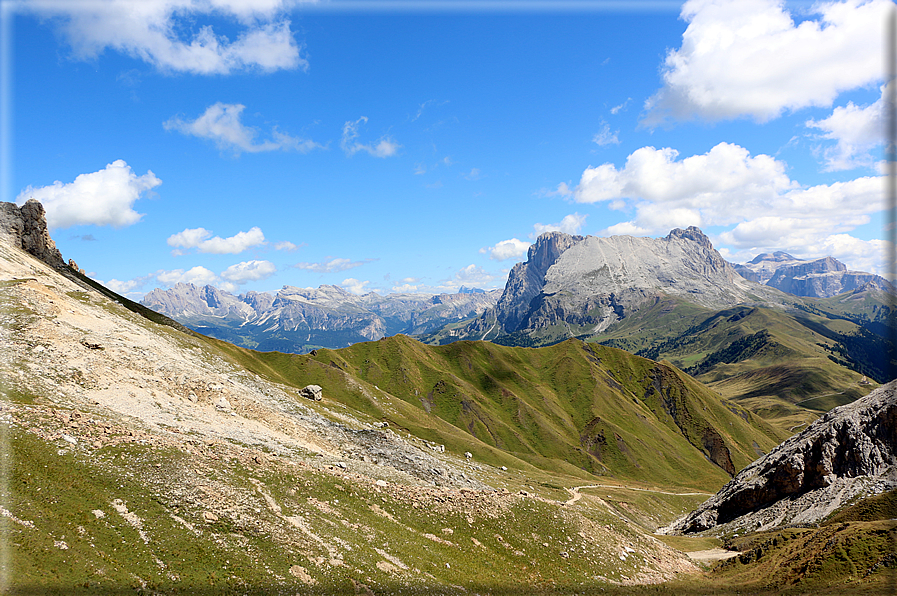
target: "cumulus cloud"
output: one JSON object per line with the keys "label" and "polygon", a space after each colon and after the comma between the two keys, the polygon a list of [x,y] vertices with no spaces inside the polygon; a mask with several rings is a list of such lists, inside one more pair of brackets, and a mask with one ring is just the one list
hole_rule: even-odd
{"label": "cumulus cloud", "polygon": [[276,268],[274,264],[265,260],[252,260],[232,265],[220,273],[220,277],[229,282],[240,285],[250,281],[257,281],[266,279],[276,272]]}
{"label": "cumulus cloud", "polygon": [[[229,238],[212,237],[212,232],[203,228],[186,229],[181,232],[174,234],[167,239],[167,244],[177,249],[186,249],[196,248],[199,252],[215,254],[237,254],[255,246],[264,244],[265,240],[264,235],[259,227],[253,227],[247,232],[242,231]],[[177,255],[183,254],[182,250],[177,250],[172,252]]]}
{"label": "cumulus cloud", "polygon": [[485,271],[482,267],[471,264],[459,270],[454,276],[454,281],[467,286],[475,286],[477,287],[488,284],[494,280],[495,276]]}
{"label": "cumulus cloud", "polygon": [[141,288],[153,279],[160,285],[168,287],[181,283],[189,283],[199,286],[212,285],[229,292],[235,292],[245,283],[267,279],[277,272],[276,266],[271,262],[264,260],[253,260],[234,264],[217,274],[203,266],[196,266],[190,269],[160,270],[151,275],[124,282],[112,280],[106,284],[115,291],[119,288],[130,291],[133,295],[133,290]]}
{"label": "cumulus cloud", "polygon": [[274,129],[271,133],[271,139],[256,143],[259,130],[242,124],[241,115],[246,106],[239,104],[226,104],[219,102],[208,107],[204,113],[194,120],[184,120],[179,117],[174,117],[162,124],[166,130],[173,130],[189,135],[212,140],[220,150],[233,150],[236,154],[242,151],[253,153],[280,150],[294,150],[304,154],[314,149],[323,147],[311,140],[291,136]]}
{"label": "cumulus cloud", "polygon": [[217,280],[217,276],[210,270],[201,266],[196,266],[188,270],[179,269],[168,271],[160,271],[156,273],[156,279],[162,284],[168,286],[172,286],[178,283],[191,283],[197,285],[208,285],[213,283]]}
{"label": "cumulus cloud", "polygon": [[691,156],[680,160],[678,152],[670,148],[643,147],[630,154],[621,170],[610,163],[587,168],[571,195],[573,200],[580,203],[611,202],[614,208],[621,208],[620,200],[635,201],[638,212],[637,223],[646,230],[664,226],[665,210],[680,209],[671,215],[678,219],[694,220],[696,214],[701,213],[701,222],[710,225],[724,225],[740,221],[746,212],[799,186],[785,174],[785,164],[767,155],[751,156],[747,150],[735,144],[719,143],[706,154]]}
{"label": "cumulus cloud", "polygon": [[107,281],[96,280],[100,283],[118,294],[131,298],[140,298],[143,294],[142,290],[145,285],[154,278],[153,274],[123,281],[114,278]]}
{"label": "cumulus cloud", "polygon": [[559,223],[551,224],[546,224],[538,223],[534,224],[534,231],[531,237],[535,238],[546,232],[554,231],[558,231],[573,235],[577,235],[586,222],[587,215],[581,215],[577,213],[566,215]]}
{"label": "cumulus cloud", "polygon": [[609,227],[604,232],[608,234],[646,235],[666,232],[675,227],[734,226],[718,235],[719,242],[744,250],[792,250],[796,247],[820,246],[829,236],[846,233],[870,221],[870,215],[883,209],[883,178],[875,176],[863,177],[848,181],[805,187],[790,179],[786,173],[786,164],[766,155],[752,156],[741,146],[721,143],[705,154],[680,159],[675,149],[646,147],[632,153],[621,169],[609,163],[586,169],[577,187],[571,191],[570,199],[586,203],[604,202],[616,210],[630,205],[635,211],[635,218]]}
{"label": "cumulus cloud", "polygon": [[[481,248],[479,252],[483,254],[488,254],[490,259],[501,261],[513,258],[520,258],[524,256],[531,245],[530,242],[522,241],[516,238],[512,238],[498,242],[495,246]],[[587,216],[574,213],[564,217],[561,222],[553,224],[535,223],[530,238],[534,239],[545,232],[554,231],[559,231],[570,234],[578,234],[585,222]]]}
{"label": "cumulus cloud", "polygon": [[[195,74],[224,74],[244,70],[271,72],[283,69],[307,69],[308,63],[303,57],[290,29],[290,21],[283,17],[285,10],[297,2],[290,0],[109,0],[98,1],[46,0],[24,0],[17,5],[24,10],[49,18],[70,45],[76,58],[93,60],[109,48],[145,62],[164,72],[185,72]],[[196,20],[207,17],[224,18],[237,21],[243,28],[233,41],[216,33],[210,25],[193,28]]]}
{"label": "cumulus cloud", "polygon": [[491,247],[487,247],[480,249],[480,254],[488,254],[490,259],[501,261],[513,258],[519,258],[525,255],[531,243],[519,240],[515,237],[510,239],[501,241]]}
{"label": "cumulus cloud", "polygon": [[346,278],[341,284],[347,291],[353,294],[360,295],[366,293],[366,286],[371,282],[367,281],[361,281],[354,278]]}
{"label": "cumulus cloud", "polygon": [[293,265],[297,268],[320,273],[326,273],[343,271],[355,268],[371,261],[370,260],[360,261],[354,261],[344,258],[334,258],[321,263],[313,263],[303,262]]}
{"label": "cumulus cloud", "polygon": [[17,196],[16,203],[21,205],[31,198],[39,200],[46,210],[49,228],[64,228],[76,225],[108,225],[118,228],[132,225],[144,216],[133,209],[133,204],[144,194],[162,183],[151,171],[138,177],[124,160],[116,160],[99,171],[77,176],[73,182],[64,184],[58,180],[49,186],[39,187],[28,186]]}
{"label": "cumulus cloud", "polygon": [[815,4],[812,9],[817,18],[795,23],[782,0],[690,0],[682,7],[681,18],[688,22],[680,48],[668,52],[663,67],[663,88],[646,102],[645,124],[655,125],[671,119],[701,118],[715,120],[748,116],[762,122],[776,117],[786,110],[795,110],[810,106],[829,106],[841,92],[866,86],[882,79],[885,15],[893,6],[890,0],[850,0]]}
{"label": "cumulus cloud", "polygon": [[375,157],[384,158],[392,156],[396,154],[401,145],[395,142],[391,137],[385,136],[380,138],[376,143],[364,144],[357,141],[359,134],[358,130],[361,124],[367,124],[368,118],[364,116],[355,121],[348,121],[344,124],[342,137],[340,146],[347,155],[351,156],[360,151],[364,151]]}
{"label": "cumulus cloud", "polygon": [[822,138],[833,140],[837,143],[824,149],[824,157],[827,170],[832,171],[846,170],[858,167],[872,167],[876,161],[870,150],[883,143],[885,126],[884,120],[886,88],[882,86],[882,97],[873,104],[863,107],[858,106],[851,102],[842,107],[837,107],[829,117],[821,120],[808,120],[806,126],[822,131]]}

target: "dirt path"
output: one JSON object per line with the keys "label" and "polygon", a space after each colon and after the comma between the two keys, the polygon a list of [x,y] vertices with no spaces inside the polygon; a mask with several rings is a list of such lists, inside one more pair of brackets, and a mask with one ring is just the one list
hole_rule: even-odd
{"label": "dirt path", "polygon": [[571,493],[571,499],[565,502],[565,505],[571,505],[581,498],[580,489],[596,488],[617,489],[623,489],[660,494],[676,496],[711,496],[715,493],[695,492],[690,492],[682,493],[657,490],[631,487],[615,485],[608,485],[599,484],[595,485],[590,485],[568,488],[566,490]]}
{"label": "dirt path", "polygon": [[721,560],[732,558],[740,554],[740,551],[732,551],[719,548],[688,552],[684,553],[692,560],[701,563],[709,563]]}

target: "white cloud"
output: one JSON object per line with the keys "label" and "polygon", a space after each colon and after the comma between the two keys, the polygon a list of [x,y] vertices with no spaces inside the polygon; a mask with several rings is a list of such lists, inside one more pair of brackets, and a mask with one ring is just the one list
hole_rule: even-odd
{"label": "white cloud", "polygon": [[352,278],[346,278],[341,284],[347,291],[353,294],[359,295],[365,293],[365,287],[371,282],[367,281],[362,281]]}
{"label": "white cloud", "polygon": [[419,285],[410,284],[406,284],[396,285],[391,288],[391,291],[397,293],[413,293],[418,292]]}
{"label": "white cloud", "polygon": [[534,232],[530,237],[537,237],[546,232],[553,231],[558,231],[573,235],[577,235],[583,226],[588,215],[581,215],[577,213],[573,213],[564,217],[561,222],[554,224],[546,224],[538,223],[534,224]]}
{"label": "white cloud", "polygon": [[265,279],[276,273],[276,268],[274,264],[265,260],[253,260],[234,264],[221,272],[220,277],[229,282],[240,285],[250,281],[257,281]]}
{"label": "white cloud", "polygon": [[804,187],[787,177],[785,163],[765,155],[752,156],[741,146],[721,143],[705,154],[680,159],[675,149],[646,147],[632,153],[620,170],[610,163],[586,169],[579,184],[572,192],[572,198],[581,202],[607,202],[611,208],[620,209],[632,204],[636,217],[606,228],[603,233],[645,235],[668,232],[673,227],[735,226],[717,236],[720,242],[743,250],[766,249],[791,251],[801,247],[820,245],[829,236],[845,233],[870,221],[870,215],[883,209],[883,177],[863,177],[843,182]]}
{"label": "white cloud", "polygon": [[147,283],[153,279],[154,275],[139,277],[134,279],[121,281],[116,279],[111,279],[105,282],[98,280],[98,282],[115,292],[126,297],[139,299],[143,294],[142,289]]}
{"label": "white cloud", "polygon": [[681,17],[689,23],[679,49],[668,52],[663,69],[664,87],[646,102],[646,124],[655,125],[669,119],[687,119],[697,116],[710,120],[749,116],[761,122],[774,118],[784,111],[813,106],[829,106],[841,92],[869,85],[882,79],[884,49],[883,45],[886,11],[894,7],[890,0],[850,0],[815,4],[812,9],[818,17],[795,24],[781,0],[689,0],[682,8]]}
{"label": "white cloud", "polygon": [[213,283],[217,280],[217,276],[213,272],[206,268],[201,266],[197,266],[185,271],[182,269],[178,269],[170,271],[160,271],[156,273],[156,279],[161,283],[167,286],[172,286],[178,283],[192,283],[196,285],[208,285]]}
{"label": "white cloud", "polygon": [[110,225],[117,228],[132,225],[144,216],[133,209],[133,203],[144,194],[162,183],[151,171],[138,177],[124,160],[116,160],[101,171],[78,175],[73,182],[65,184],[57,180],[53,185],[37,188],[29,186],[18,195],[16,203],[21,205],[31,198],[39,199],[47,213],[49,228],[64,228],[76,225]]}
{"label": "white cloud", "polygon": [[356,121],[348,121],[344,124],[341,142],[341,147],[347,155],[351,156],[360,151],[364,151],[375,157],[383,158],[392,156],[396,154],[401,145],[395,142],[391,137],[385,136],[380,139],[376,144],[364,144],[360,143],[356,140],[359,135],[358,129],[361,124],[366,124],[368,120],[367,116],[363,116]]}
{"label": "white cloud", "polygon": [[302,262],[295,265],[296,268],[322,273],[338,272],[348,270],[362,265],[370,261],[356,261],[354,262],[349,259],[343,258],[334,258],[322,263],[312,263]]}
{"label": "white cloud", "polygon": [[456,273],[454,277],[455,281],[468,286],[480,286],[488,284],[496,278],[487,272],[481,267],[472,264],[463,268]]}
{"label": "white cloud", "polygon": [[619,144],[620,142],[618,138],[619,131],[610,132],[609,123],[603,122],[601,128],[593,137],[592,141],[601,146],[612,144]]}
{"label": "white cloud", "polygon": [[289,252],[293,252],[298,250],[299,246],[289,241],[282,241],[274,244],[275,250],[283,250]]}
{"label": "white cloud", "polygon": [[846,234],[833,234],[814,245],[807,247],[812,255],[818,257],[830,255],[847,264],[850,270],[871,272],[884,276],[889,276],[884,258],[891,246],[888,241],[878,239],[865,241]]}
{"label": "white cloud", "polygon": [[477,168],[472,168],[470,172],[462,174],[462,175],[466,180],[473,181],[479,180],[483,177],[480,170]]}
{"label": "white cloud", "polygon": [[494,246],[480,249],[480,254],[489,254],[489,258],[494,260],[501,261],[513,258],[519,258],[525,254],[531,244],[513,237],[512,239],[500,241]]}
{"label": "white cloud", "polygon": [[[184,72],[196,74],[225,74],[242,70],[273,71],[308,67],[290,30],[290,22],[281,15],[294,2],[289,0],[108,0],[23,0],[17,6],[52,20],[71,46],[75,56],[82,59],[95,59],[108,48],[144,61],[165,72]],[[196,20],[205,17],[225,18],[239,22],[244,28],[233,41],[215,33],[211,26],[195,27]]]}
{"label": "white cloud", "polygon": [[847,106],[835,108],[831,116],[821,120],[808,120],[806,126],[822,130],[824,138],[836,141],[836,146],[825,148],[824,155],[827,170],[834,171],[852,169],[858,167],[873,167],[877,161],[871,154],[871,150],[882,143],[884,139],[885,121],[884,123],[886,87],[882,86],[882,98],[872,104],[861,108],[850,101]]}
{"label": "white cloud", "polygon": [[258,134],[258,129],[245,126],[241,121],[241,115],[246,106],[239,104],[226,104],[219,102],[208,107],[202,115],[192,121],[174,117],[162,124],[166,130],[175,130],[184,134],[212,140],[220,150],[230,149],[237,153],[241,151],[250,152],[260,152],[280,150],[295,150],[306,154],[313,149],[323,147],[311,140],[294,137],[274,129],[271,134],[271,139],[258,143],[254,142]]}
{"label": "white cloud", "polygon": [[[637,206],[645,219],[654,220],[656,215],[645,205],[653,203],[662,203],[668,206],[701,210],[705,225],[723,225],[740,221],[744,210],[773,200],[784,192],[799,187],[785,175],[785,164],[767,155],[751,156],[747,150],[735,144],[720,143],[705,154],[678,160],[678,152],[670,148],[643,147],[632,153],[623,168],[619,170],[611,163],[585,169],[579,184],[573,191],[573,199],[578,202],[589,203],[626,199],[638,201]],[[614,207],[618,209],[623,205],[616,203]]]}
{"label": "white cloud", "polygon": [[614,115],[618,114],[621,110],[625,109],[628,104],[632,99],[631,97],[626,99],[623,103],[613,107],[610,109],[610,113]]}
{"label": "white cloud", "polygon": [[[253,227],[247,232],[240,232],[229,238],[211,237],[212,232],[203,228],[186,229],[167,238],[167,244],[177,249],[185,249],[196,248],[199,252],[215,254],[237,254],[255,246],[262,245],[265,241],[264,235],[259,227]],[[184,254],[180,251],[172,251],[178,254]]]}

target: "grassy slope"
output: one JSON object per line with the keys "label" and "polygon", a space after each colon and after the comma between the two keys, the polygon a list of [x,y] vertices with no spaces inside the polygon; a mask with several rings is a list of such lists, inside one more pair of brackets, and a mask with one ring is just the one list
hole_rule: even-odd
{"label": "grassy slope", "polygon": [[869,392],[875,385],[860,385],[862,375],[833,360],[832,355],[838,355],[839,338],[862,333],[857,323],[821,311],[783,311],[778,309],[738,307],[717,312],[703,311],[671,299],[656,305],[652,310],[625,320],[596,339],[604,343],[623,346],[652,358],[663,358],[690,372],[712,389],[759,414],[786,432],[813,419],[821,412],[856,399]]}
{"label": "grassy slope", "polygon": [[727,480],[724,445],[728,450],[732,470],[739,469],[757,457],[757,448],[767,451],[783,437],[753,415],[734,404],[721,401],[717,395],[674,368],[610,348],[573,340],[545,348],[532,349],[504,347],[486,342],[458,342],[444,346],[427,346],[402,335],[337,350],[320,350],[309,356],[257,353],[222,344],[244,367],[295,387],[313,383],[324,387],[325,397],[428,440],[439,442],[455,453],[472,452],[477,460],[495,465],[560,472],[584,479],[606,476],[670,486],[675,485],[698,488],[717,487]]}
{"label": "grassy slope", "polygon": [[817,529],[793,528],[729,538],[726,547],[742,551],[741,555],[722,564],[715,571],[715,581],[720,585],[782,593],[814,593],[825,594],[858,593],[879,594],[892,593],[897,586],[897,524],[894,518],[895,504],[895,490],[859,502],[840,511]]}
{"label": "grassy slope", "polygon": [[[0,532],[4,546],[0,564],[0,586],[8,594],[353,594],[361,582],[377,593],[446,593],[549,594],[592,586],[596,592],[611,587],[603,582],[631,574],[641,559],[619,560],[617,540],[642,546],[648,540],[608,513],[595,510],[568,513],[559,503],[510,495],[501,498],[502,515],[480,503],[478,495],[441,495],[455,500],[457,507],[440,507],[423,494],[414,499],[401,487],[383,489],[348,475],[283,464],[258,465],[222,444],[200,458],[181,448],[121,444],[87,452],[60,441],[47,442],[22,429],[11,428],[4,438],[10,447],[5,464],[11,485],[3,490],[3,504],[14,516],[0,516]],[[289,570],[298,564],[313,586]],[[218,515],[212,522],[203,517],[211,510]],[[303,532],[287,522],[298,519]],[[333,551],[339,551],[339,562],[333,562]],[[559,551],[571,553],[561,560]]]}

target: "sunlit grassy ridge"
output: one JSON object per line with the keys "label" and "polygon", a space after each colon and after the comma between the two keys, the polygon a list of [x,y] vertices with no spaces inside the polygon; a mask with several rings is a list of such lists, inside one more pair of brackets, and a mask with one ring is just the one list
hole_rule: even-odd
{"label": "sunlit grassy ridge", "polygon": [[703,488],[720,486],[733,473],[779,442],[783,436],[745,409],[720,397],[672,366],[638,357],[617,349],[573,340],[538,349],[504,347],[486,342],[458,342],[442,346],[427,346],[402,335],[337,350],[320,350],[308,356],[253,352],[225,346],[240,363],[260,374],[296,386],[315,383],[324,387],[325,397],[432,441],[437,441],[456,453],[472,452],[477,459],[494,465],[521,466],[560,471],[584,478],[603,476],[663,484]]}

